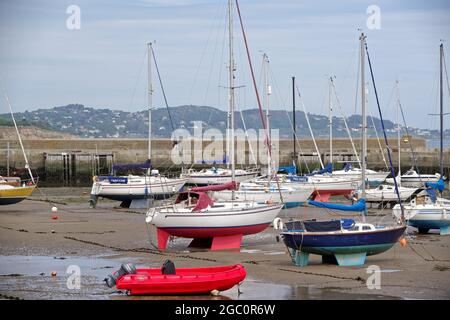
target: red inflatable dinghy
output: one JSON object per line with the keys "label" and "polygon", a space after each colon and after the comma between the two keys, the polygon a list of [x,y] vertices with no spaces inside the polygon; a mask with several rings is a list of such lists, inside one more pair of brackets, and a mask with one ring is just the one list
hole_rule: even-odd
{"label": "red inflatable dinghy", "polygon": [[200,268],[177,268],[174,274],[163,274],[161,269],[137,269],[135,274],[126,274],[117,279],[116,288],[119,289],[128,290],[130,295],[141,295],[145,294],[154,295],[176,295],[199,294],[209,294],[212,290],[224,291],[243,281],[246,276],[246,270],[242,265],[238,264],[237,265]]}

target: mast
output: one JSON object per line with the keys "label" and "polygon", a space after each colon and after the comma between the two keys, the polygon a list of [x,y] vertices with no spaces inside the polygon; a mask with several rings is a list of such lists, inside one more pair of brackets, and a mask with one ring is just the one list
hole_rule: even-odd
{"label": "mast", "polygon": [[292,94],[293,120],[293,162],[296,167],[297,158],[296,147],[296,114],[295,95],[295,78],[293,75],[292,80]]}
{"label": "mast", "polygon": [[440,46],[440,174],[442,178],[444,174],[443,149],[444,131],[443,125],[444,127],[444,120],[443,122],[444,117],[443,104],[443,62],[444,56],[443,47],[443,43],[441,43]]}
{"label": "mast", "polygon": [[[269,111],[270,105],[270,100],[271,88],[269,84],[268,75],[268,68],[269,60],[267,54],[263,53],[264,71],[264,83],[266,98],[266,119],[267,129],[269,137],[269,141],[270,139],[270,123],[269,119],[270,115]],[[271,173],[272,175],[271,164],[272,160],[270,155],[269,148],[267,148],[267,167],[268,183],[270,186]]]}
{"label": "mast", "polygon": [[329,158],[330,156],[329,160],[332,166],[333,162],[333,144],[332,140],[333,138],[332,127],[333,129],[332,122],[332,100],[331,96],[332,84],[332,77],[330,77],[329,90],[329,147]]}
{"label": "mast", "polygon": [[[8,97],[5,91],[4,93],[4,97],[9,107],[11,115],[16,131],[21,149],[24,157],[25,163],[25,168],[27,169],[33,184],[36,184],[27,158],[23,144],[17,124],[15,120],[14,114]],[[8,161],[9,159],[9,144],[8,146]],[[8,163],[8,171],[9,169],[9,161]]]}
{"label": "mast", "polygon": [[400,141],[401,137],[401,132],[399,116],[400,103],[399,88],[399,82],[397,79],[396,83],[397,91],[397,108],[396,112],[397,130],[397,138],[398,158],[398,185],[401,186],[401,145]]}
{"label": "mast", "polygon": [[[366,194],[365,178],[366,174],[366,154],[367,142],[366,129],[367,125],[365,105],[366,101],[365,78],[365,53],[364,55],[365,36],[362,32],[359,39],[360,41],[360,51],[361,57],[360,61],[361,65],[360,67],[361,77],[361,96],[362,118],[362,147],[361,156],[362,160],[361,167],[362,173],[361,171],[362,185],[362,198],[366,199],[365,198]],[[363,215],[363,219],[365,222],[365,215]]]}
{"label": "mast", "polygon": [[[149,159],[151,164],[151,144],[152,114],[152,98],[153,94],[152,79],[152,71],[151,67],[152,55],[152,42],[148,43],[148,80],[147,85],[148,85],[147,89],[148,109],[148,123],[149,121],[148,130],[148,158]],[[148,169],[148,173],[149,175],[151,171],[151,168]]]}
{"label": "mast", "polygon": [[[235,147],[234,118],[234,88],[234,74],[235,68],[233,52],[233,33],[232,4],[232,0],[229,0],[228,3],[229,27],[229,101],[230,123],[230,150],[232,177],[232,181],[235,182]],[[235,193],[232,189],[232,200],[235,200]]]}

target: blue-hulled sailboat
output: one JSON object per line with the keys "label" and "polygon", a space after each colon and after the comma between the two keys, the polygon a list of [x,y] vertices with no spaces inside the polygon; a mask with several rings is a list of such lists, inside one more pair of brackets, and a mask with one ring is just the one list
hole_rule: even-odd
{"label": "blue-hulled sailboat", "polygon": [[[389,226],[376,226],[366,222],[363,214],[363,222],[356,222],[350,219],[321,221],[295,221],[287,222],[281,234],[284,242],[288,249],[294,263],[298,266],[307,266],[310,254],[321,255],[324,262],[336,262],[341,266],[359,266],[364,264],[366,256],[378,254],[390,249],[400,240],[406,228],[404,224]],[[366,208],[364,199],[365,194],[366,144],[365,85],[364,73],[365,57],[364,49],[366,45],[364,33],[360,36],[361,63],[362,125],[362,164],[361,168],[362,188],[362,199],[355,204],[349,206],[319,202],[310,202],[310,204],[320,206],[324,208],[348,211],[358,211],[365,212]],[[398,189],[389,148],[388,152],[392,174],[394,178],[395,186],[398,196]],[[368,57],[377,103],[378,99],[369,57]],[[386,144],[388,146],[387,140],[380,108],[379,108]]]}

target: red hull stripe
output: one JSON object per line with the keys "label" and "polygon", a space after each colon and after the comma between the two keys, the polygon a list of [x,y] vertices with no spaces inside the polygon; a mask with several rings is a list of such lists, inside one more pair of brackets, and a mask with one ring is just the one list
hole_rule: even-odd
{"label": "red hull stripe", "polygon": [[173,236],[188,238],[208,238],[241,234],[244,235],[253,234],[261,232],[267,228],[271,223],[264,223],[262,224],[243,226],[219,227],[184,227],[172,228],[158,228],[164,231]]}

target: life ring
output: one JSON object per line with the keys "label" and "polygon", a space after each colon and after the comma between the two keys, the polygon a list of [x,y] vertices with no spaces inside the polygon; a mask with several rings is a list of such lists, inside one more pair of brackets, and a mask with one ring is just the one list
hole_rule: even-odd
{"label": "life ring", "polygon": [[273,226],[275,230],[279,230],[283,229],[284,225],[282,219],[278,217],[273,220]]}

